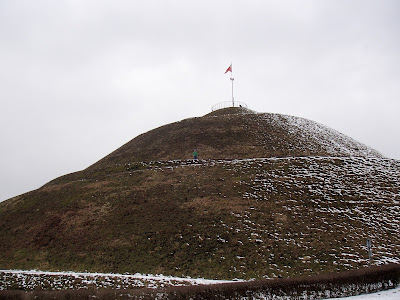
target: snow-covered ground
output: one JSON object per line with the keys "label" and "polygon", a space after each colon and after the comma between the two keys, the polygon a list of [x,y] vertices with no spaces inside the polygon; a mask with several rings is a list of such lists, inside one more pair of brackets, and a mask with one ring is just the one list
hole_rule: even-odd
{"label": "snow-covered ground", "polygon": [[379,292],[370,294],[355,296],[343,298],[331,298],[331,300],[337,299],[350,300],[373,300],[377,299],[384,300],[399,300],[400,298],[400,287],[395,288],[397,289],[393,289]]}
{"label": "snow-covered ground", "polygon": [[184,278],[160,275],[126,274],[102,273],[88,273],[66,272],[52,272],[32,270],[0,270],[0,290],[21,288],[27,290],[33,290],[38,287],[55,290],[68,289],[78,289],[91,287],[96,288],[104,288],[125,289],[140,288],[144,287],[151,288],[157,288],[171,286],[182,286],[206,284],[215,284],[229,282],[233,281],[214,280],[199,278]]}
{"label": "snow-covered ground", "polygon": [[[148,287],[149,288],[155,288],[171,286],[197,285],[202,284],[212,284],[225,283],[234,281],[218,280],[213,280],[201,278],[183,278],[159,275],[127,274],[101,273],[54,272],[50,272],[33,270],[26,271],[18,270],[0,270],[0,290],[9,289],[12,284],[15,289],[17,281],[20,288],[32,290],[39,286],[50,288],[55,290],[68,289],[75,289],[92,287],[101,288],[109,288],[122,289]],[[376,299],[389,300],[400,300],[400,286],[395,289],[388,290],[375,293],[343,298],[329,298],[332,299],[359,300],[372,300]]]}

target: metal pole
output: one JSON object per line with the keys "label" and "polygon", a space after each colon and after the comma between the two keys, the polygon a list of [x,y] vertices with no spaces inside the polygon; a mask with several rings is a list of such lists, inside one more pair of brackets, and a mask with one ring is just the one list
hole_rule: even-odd
{"label": "metal pole", "polygon": [[371,268],[372,260],[372,250],[371,252],[372,245],[371,241],[368,237],[367,241],[366,245],[367,243],[367,245],[369,260],[369,265]]}
{"label": "metal pole", "polygon": [[234,77],[230,78],[232,82],[232,107],[234,107],[234,103],[233,88],[233,84],[234,78],[232,78]]}
{"label": "metal pole", "polygon": [[234,107],[234,102],[233,87],[233,81],[234,83],[233,73],[232,62],[231,64],[231,76],[230,80],[232,81],[232,107]]}

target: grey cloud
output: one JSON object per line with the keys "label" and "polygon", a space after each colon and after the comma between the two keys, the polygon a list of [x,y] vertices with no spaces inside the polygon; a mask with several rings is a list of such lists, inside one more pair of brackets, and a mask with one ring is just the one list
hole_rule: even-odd
{"label": "grey cloud", "polygon": [[0,136],[3,145],[0,154],[2,188],[0,200],[37,187],[54,177],[84,168],[140,133],[169,122],[207,113],[213,104],[230,98],[230,76],[223,73],[232,60],[235,79],[235,97],[256,110],[297,115],[321,122],[355,138],[394,158],[400,158],[400,149],[394,137],[400,128],[395,112],[399,111],[400,79],[398,1],[349,0],[265,1],[155,1],[15,1],[0,1]]}

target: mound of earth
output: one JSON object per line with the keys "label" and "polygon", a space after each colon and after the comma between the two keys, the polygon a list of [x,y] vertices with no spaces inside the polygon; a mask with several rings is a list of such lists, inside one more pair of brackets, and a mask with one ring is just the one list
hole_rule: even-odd
{"label": "mound of earth", "polygon": [[[39,189],[0,203],[0,269],[28,269],[144,273],[213,278],[220,279],[290,276],[358,268],[369,263],[365,243],[366,238],[372,239],[374,263],[399,262],[400,196],[400,161],[386,159],[376,151],[323,125],[304,119],[276,114],[259,114],[246,109],[232,108],[216,111],[203,117],[188,119],[160,127],[139,136],[85,170],[57,178]],[[198,149],[201,160],[191,160],[193,149]]]}
{"label": "mound of earth", "polygon": [[181,159],[190,159],[194,149],[199,149],[201,159],[231,159],[281,157],[330,156],[382,157],[378,152],[332,129],[312,121],[302,118],[284,115],[267,113],[256,113],[244,108],[228,108],[218,110],[203,117],[187,119],[160,127],[138,136],[103,159],[93,166],[93,168],[102,168],[106,165],[146,161]]}

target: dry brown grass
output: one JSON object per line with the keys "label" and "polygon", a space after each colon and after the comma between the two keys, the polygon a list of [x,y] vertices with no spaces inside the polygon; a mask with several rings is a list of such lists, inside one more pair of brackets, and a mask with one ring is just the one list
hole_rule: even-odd
{"label": "dry brown grass", "polygon": [[[154,273],[162,270],[168,275],[217,278],[256,278],[298,275],[359,268],[367,263],[367,254],[364,247],[366,236],[372,236],[376,247],[385,250],[375,256],[377,261],[398,256],[398,235],[394,234],[399,223],[397,218],[400,165],[382,159],[332,158],[304,157],[277,159],[231,161],[234,157],[248,158],[292,155],[297,156],[307,155],[311,150],[300,148],[293,145],[311,139],[294,136],[273,123],[285,118],[263,116],[259,118],[249,115],[210,116],[190,119],[164,126],[136,138],[86,170],[58,178],[39,189],[0,204],[0,268],[32,269],[42,265],[48,269]],[[194,148],[199,148],[201,161],[194,162],[189,159]],[[315,145],[314,155],[326,155],[322,145]],[[345,254],[352,254],[356,259],[350,260]],[[225,158],[221,162],[214,158]],[[177,161],[166,160],[184,158]]]}

